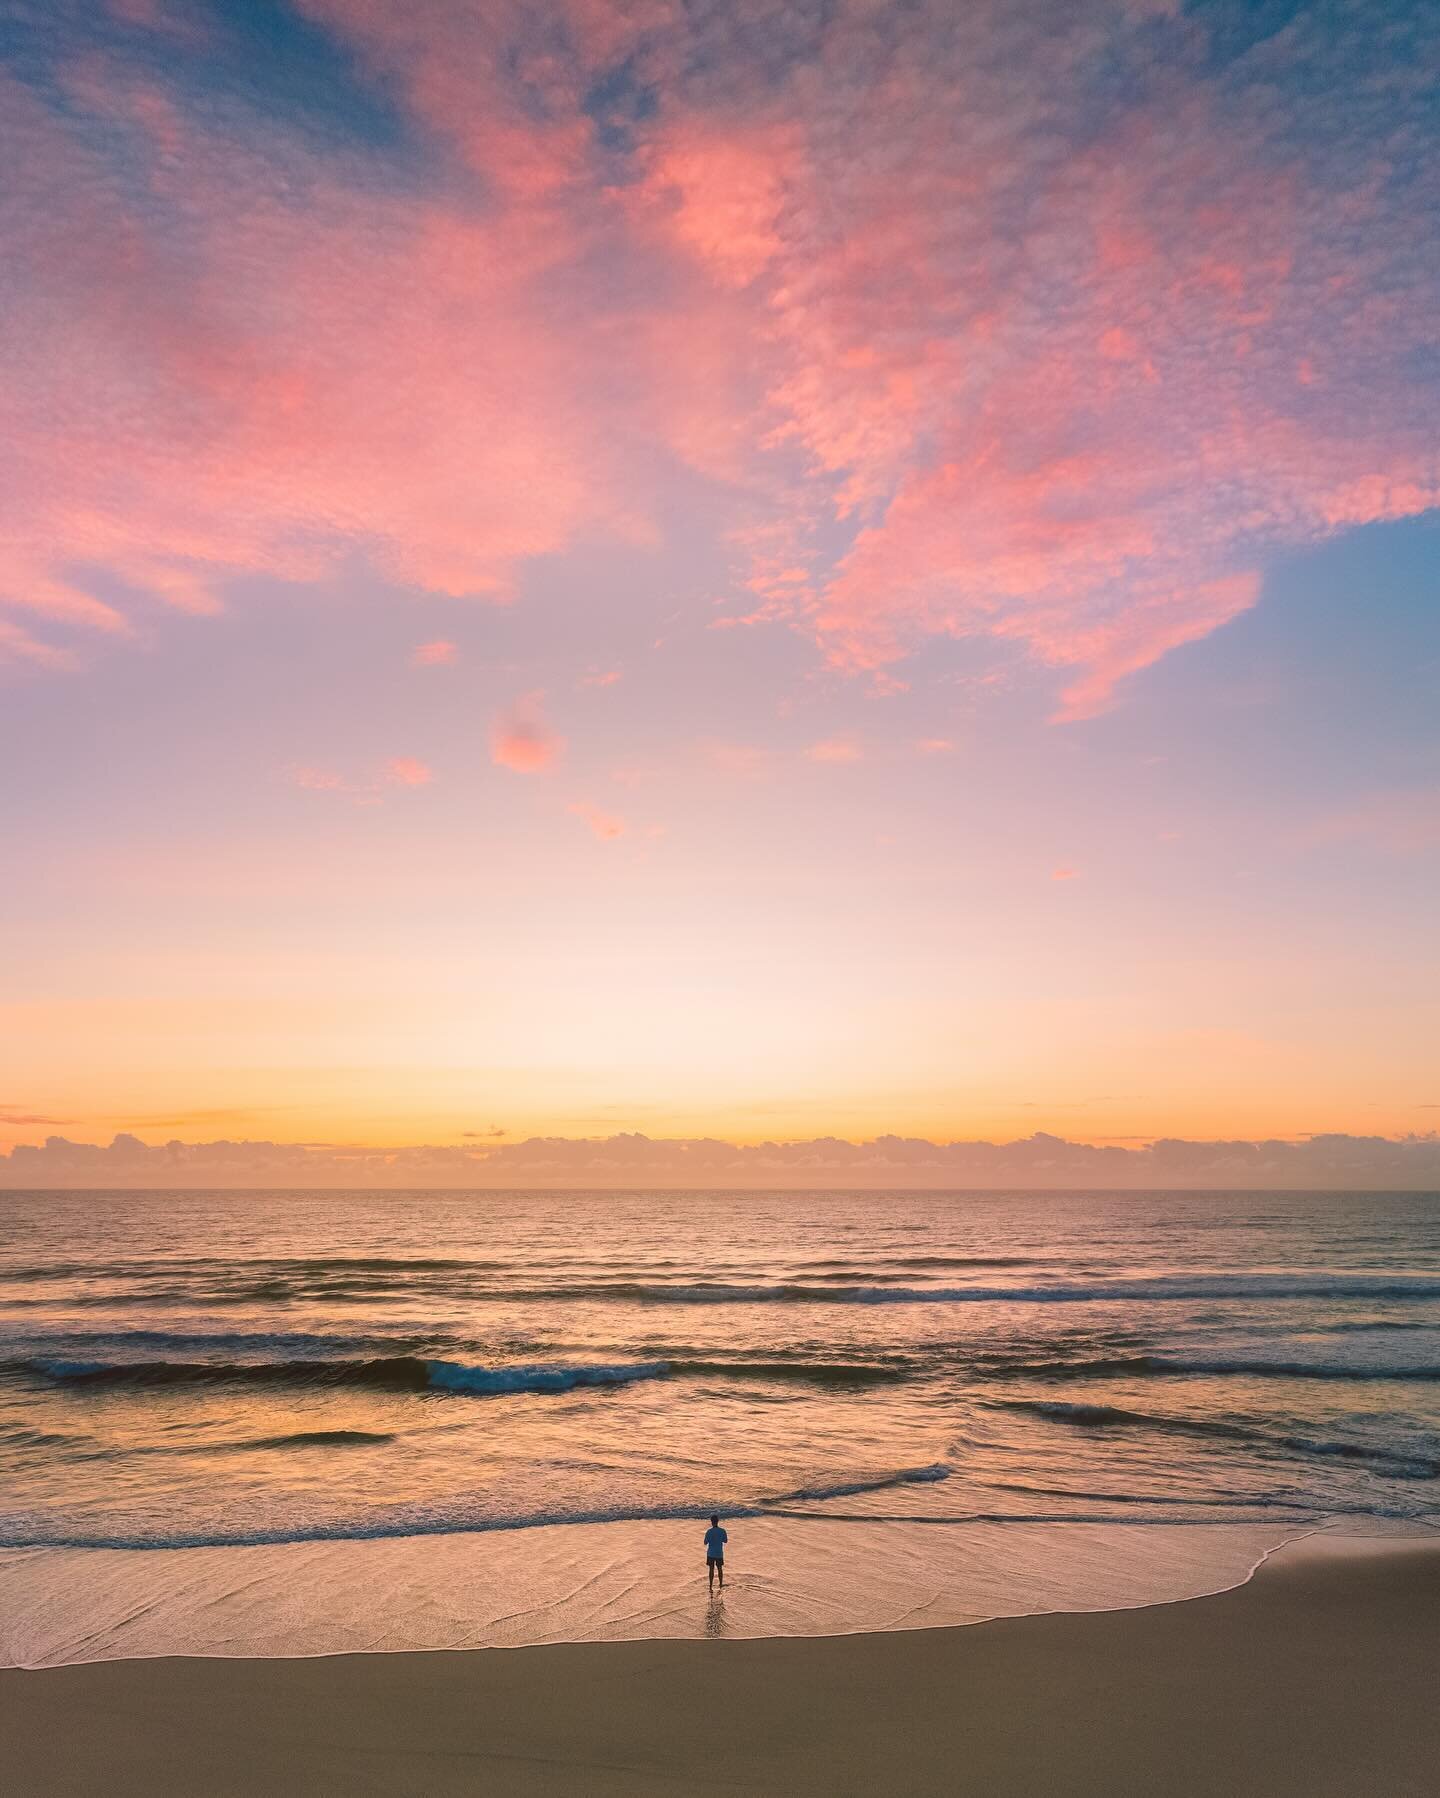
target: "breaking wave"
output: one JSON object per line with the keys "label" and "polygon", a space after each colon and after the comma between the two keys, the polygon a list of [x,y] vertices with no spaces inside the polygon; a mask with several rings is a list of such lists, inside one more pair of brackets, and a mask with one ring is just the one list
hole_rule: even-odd
{"label": "breaking wave", "polygon": [[805,1487],[788,1493],[773,1502],[779,1504],[807,1501],[820,1501],[909,1485],[934,1483],[950,1478],[951,1468],[945,1463],[935,1463],[924,1466],[902,1470],[883,1478]]}
{"label": "breaking wave", "polygon": [[137,1388],[240,1385],[355,1387],[420,1393],[435,1392],[480,1396],[525,1393],[562,1393],[581,1388],[614,1386],[665,1378],[776,1381],[843,1387],[897,1382],[908,1377],[910,1367],[894,1362],[763,1359],[685,1358],[616,1363],[488,1366],[441,1358],[395,1355],[378,1357],[313,1357],[252,1361],[139,1360],[97,1361],[41,1356],[0,1361],[0,1371],[74,1388],[113,1387]]}
{"label": "breaking wave", "polygon": [[1306,1455],[1337,1457],[1370,1463],[1397,1478],[1440,1478],[1440,1460],[1421,1455],[1348,1441],[1272,1432],[1220,1420],[1174,1417],[1101,1404],[1038,1400],[987,1400],[991,1408],[1025,1412],[1082,1428],[1130,1428],[1175,1435],[1241,1442]]}
{"label": "breaking wave", "polygon": [[607,1365],[544,1365],[489,1368],[448,1361],[399,1356],[362,1360],[295,1360],[260,1362],[80,1362],[41,1357],[0,1363],[0,1368],[76,1387],[245,1384],[325,1386],[355,1386],[421,1392],[428,1390],[479,1395],[569,1391],[579,1387],[616,1385],[665,1376],[669,1368],[660,1362]]}

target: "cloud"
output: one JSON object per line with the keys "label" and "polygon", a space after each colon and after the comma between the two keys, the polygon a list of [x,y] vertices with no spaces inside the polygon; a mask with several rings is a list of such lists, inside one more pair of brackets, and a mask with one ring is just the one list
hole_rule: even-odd
{"label": "cloud", "polygon": [[492,760],[499,765],[520,773],[545,772],[559,761],[566,747],[565,739],[547,727],[540,713],[541,694],[533,693],[517,700],[492,726],[491,737]]}
{"label": "cloud", "polygon": [[862,759],[863,752],[856,743],[848,739],[827,739],[810,744],[803,752],[806,758],[813,762],[827,764],[845,764],[857,762]]}
{"label": "cloud", "polygon": [[604,309],[571,304],[563,271],[590,234],[578,213],[465,202],[437,168],[424,192],[397,181],[376,154],[334,154],[233,94],[216,106],[186,89],[187,56],[135,62],[112,46],[74,58],[63,100],[0,75],[0,146],[7,172],[0,222],[11,268],[0,416],[11,459],[1,503],[0,597],[59,630],[123,631],[128,612],[89,590],[90,570],[189,611],[213,607],[215,584],[257,572],[305,582],[336,574],[357,546],[392,580],[438,593],[506,600],[521,562],[564,549],[579,531],[633,538],[645,531],[602,416],[619,353]]}
{"label": "cloud", "polygon": [[951,738],[931,737],[918,740],[915,746],[918,753],[925,755],[947,754],[953,752],[957,746]]}
{"label": "cloud", "polygon": [[70,652],[37,638],[21,626],[0,616],[0,666],[25,664],[53,671],[70,671],[78,666],[76,659]]}
{"label": "cloud", "polygon": [[934,1142],[886,1135],[858,1143],[836,1138],[740,1145],[714,1139],[653,1139],[638,1133],[591,1139],[546,1137],[475,1147],[416,1146],[374,1148],[233,1141],[149,1146],[125,1133],[104,1147],[49,1137],[42,1146],[21,1145],[0,1156],[0,1188],[160,1187],[413,1188],[429,1185],[483,1188],[815,1188],[979,1190],[987,1189],[1434,1190],[1440,1186],[1440,1134],[1390,1138],[1330,1134],[1294,1141],[1147,1141],[1136,1147],[1074,1143],[1042,1132],[1020,1140]]}
{"label": "cloud", "polygon": [[582,676],[578,684],[584,687],[608,687],[618,683],[622,678],[622,671],[618,669],[608,669],[608,670],[592,671]]}
{"label": "cloud", "polygon": [[395,757],[385,763],[383,775],[386,784],[408,787],[414,787],[429,784],[433,777],[431,768],[422,761],[412,757]]}
{"label": "cloud", "polygon": [[413,788],[429,784],[434,776],[427,763],[413,757],[401,756],[388,759],[368,778],[349,780],[332,768],[307,765],[293,765],[285,770],[285,777],[293,784],[305,790],[341,794],[361,804],[378,804],[387,788]]}
{"label": "cloud", "polygon": [[15,1126],[64,1126],[71,1120],[31,1112],[19,1106],[0,1104],[0,1125]]}
{"label": "cloud", "polygon": [[594,835],[602,841],[616,840],[626,834],[626,825],[624,820],[587,803],[577,802],[566,807],[569,813],[583,820]]}
{"label": "cloud", "polygon": [[[1202,17],[1103,4],[1058,22],[1052,6],[981,2],[963,9],[921,4],[881,21],[872,8],[842,7],[751,86],[712,70],[705,132],[672,125],[656,176],[678,192],[672,233],[723,282],[743,280],[768,315],[770,444],[796,447],[808,462],[811,515],[854,518],[859,534],[828,577],[776,588],[770,548],[757,560],[765,617],[786,616],[814,633],[838,667],[883,670],[931,635],[1012,641],[1065,675],[1057,717],[1093,717],[1125,679],[1254,605],[1264,564],[1278,550],[1352,524],[1424,511],[1440,498],[1433,433],[1434,384],[1413,374],[1433,353],[1433,267],[1416,255],[1412,222],[1436,203],[1435,163],[1410,147],[1435,135],[1407,56],[1420,53],[1420,15],[1407,14],[1382,46],[1358,3],[1307,15],[1234,56]],[[771,147],[762,177],[736,149],[750,141]]]}
{"label": "cloud", "polygon": [[286,776],[293,784],[306,790],[343,792],[350,790],[342,777],[333,770],[304,765],[294,765],[286,770]]}
{"label": "cloud", "polygon": [[1053,882],[1064,882],[1079,879],[1079,870],[1064,864],[1053,869],[1050,877]]}
{"label": "cloud", "polygon": [[458,649],[456,643],[446,640],[436,640],[418,645],[412,652],[410,658],[410,666],[418,668],[453,664],[458,658]]}
{"label": "cloud", "polygon": [[712,483],[721,536],[739,558],[728,622],[789,623],[837,667],[896,683],[895,665],[931,637],[969,638],[1052,671],[1058,719],[1093,718],[1131,677],[1253,607],[1275,554],[1367,522],[1411,516],[1440,502],[1435,436],[1435,266],[1419,220],[1440,208],[1424,7],[1399,6],[1379,32],[1362,0],[1296,11],[1278,31],[1245,38],[1221,10],[1103,0],[1059,15],[1049,0],[776,8],[759,0],[714,9],[574,0],[552,9],[304,0],[359,102],[391,111],[403,154],[363,130],[315,132],[244,88],[217,94],[206,47],[172,35],[161,53],[94,13],[57,27],[62,63],[51,79],[0,78],[1,225],[9,268],[0,403],[9,466],[0,504],[0,602],[16,613],[0,653],[42,669],[137,631],[165,608],[201,615],[242,599],[244,576],[332,579],[359,550],[390,581],[436,593],[507,602],[528,564],[597,540],[658,541],[663,470],[678,463]]}

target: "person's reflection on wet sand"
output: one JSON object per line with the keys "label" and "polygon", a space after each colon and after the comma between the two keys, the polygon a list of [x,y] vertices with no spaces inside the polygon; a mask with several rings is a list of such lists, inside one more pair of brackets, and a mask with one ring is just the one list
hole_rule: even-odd
{"label": "person's reflection on wet sand", "polygon": [[712,1594],[709,1599],[704,1624],[704,1634],[707,1639],[719,1639],[726,1635],[724,1598],[722,1594]]}

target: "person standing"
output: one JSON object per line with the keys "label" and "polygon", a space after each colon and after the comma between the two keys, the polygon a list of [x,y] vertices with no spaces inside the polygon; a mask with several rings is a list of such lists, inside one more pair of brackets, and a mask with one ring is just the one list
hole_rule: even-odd
{"label": "person standing", "polygon": [[710,1527],[705,1533],[705,1542],[709,1588],[713,1593],[718,1573],[719,1586],[722,1593],[724,1585],[724,1549],[729,1535],[720,1525],[718,1515],[711,1515]]}

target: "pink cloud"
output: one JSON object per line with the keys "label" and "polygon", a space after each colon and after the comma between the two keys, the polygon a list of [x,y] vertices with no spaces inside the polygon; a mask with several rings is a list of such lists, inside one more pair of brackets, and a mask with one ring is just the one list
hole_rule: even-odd
{"label": "pink cloud", "polygon": [[331,770],[309,766],[293,766],[286,771],[286,777],[295,785],[307,790],[318,791],[346,791],[346,783],[340,775]]}
{"label": "pink cloud", "polygon": [[815,742],[804,750],[805,757],[813,762],[825,764],[845,764],[857,762],[862,759],[863,752],[857,744],[848,739],[828,739]]}
{"label": "pink cloud", "polygon": [[[1413,206],[1398,170],[1414,91],[1397,63],[1385,68],[1395,150],[1375,142],[1378,115],[1359,102],[1346,63],[1365,43],[1360,15],[1268,46],[1227,91],[1200,72],[1201,39],[1155,35],[1155,16],[1115,11],[1092,23],[1120,55],[1167,59],[1159,98],[1112,110],[1100,136],[1082,125],[1094,39],[1054,28],[1053,13],[1024,5],[968,8],[965,28],[946,33],[944,8],[915,8],[878,65],[868,19],[839,12],[817,53],[823,76],[801,59],[783,99],[771,106],[731,89],[732,132],[763,142],[773,116],[786,119],[785,147],[754,177],[714,121],[656,161],[678,199],[672,223],[678,243],[715,264],[717,279],[753,282],[768,317],[770,446],[805,453],[809,517],[858,515],[863,529],[828,580],[785,585],[786,561],[763,549],[750,584],[767,602],[743,621],[781,616],[814,631],[837,667],[884,669],[929,636],[988,637],[1021,643],[1038,661],[1071,672],[1057,716],[1093,717],[1125,679],[1253,605],[1265,556],[1344,525],[1420,512],[1440,500],[1426,401],[1406,374],[1407,357],[1430,340],[1431,302],[1410,249]],[[1326,168],[1307,167],[1290,135],[1325,93]]]}
{"label": "pink cloud", "polygon": [[[0,373],[0,424],[14,467],[0,500],[0,603],[29,615],[7,653],[60,667],[73,634],[133,629],[135,602],[87,591],[88,568],[175,609],[212,612],[238,575],[329,580],[359,548],[388,580],[438,593],[509,601],[524,565],[601,537],[653,544],[658,465],[678,461],[713,484],[737,567],[721,624],[788,622],[837,666],[896,684],[895,665],[931,637],[983,639],[1054,671],[1060,719],[1094,717],[1130,678],[1251,607],[1276,550],[1440,502],[1425,359],[1433,348],[1433,297],[1412,224],[1435,204],[1415,61],[1395,48],[1377,59],[1363,8],[1302,17],[1231,64],[1212,59],[1205,21],[1118,0],[1061,23],[1043,0],[924,0],[891,16],[845,4],[787,27],[783,55],[759,54],[774,13],[746,2],[714,11],[565,0],[549,33],[523,7],[302,0],[363,75],[377,77],[434,156],[430,176],[396,182],[372,152],[323,150],[274,119],[191,103],[181,66],[95,52],[71,58],[59,100],[12,80],[0,91],[5,235],[16,277]],[[622,66],[651,102],[607,131],[595,96]],[[1097,76],[1124,68],[1123,97]]]}
{"label": "pink cloud", "polygon": [[796,152],[793,138],[781,128],[753,129],[745,135],[694,120],[670,126],[651,148],[647,197],[670,212],[669,227],[675,238],[726,286],[745,287],[766,269],[784,248],[779,216],[787,198],[786,164]]}
{"label": "pink cloud", "polygon": [[429,784],[433,777],[431,768],[422,761],[412,757],[395,757],[385,763],[383,776],[387,784],[410,787],[415,787]]}
{"label": "pink cloud", "polygon": [[587,803],[577,802],[566,807],[569,813],[583,820],[594,835],[602,841],[616,840],[626,834],[626,825],[624,820]]}
{"label": "pink cloud", "polygon": [[916,745],[917,751],[924,755],[951,754],[957,747],[953,739],[938,737],[931,737],[919,740]]}
{"label": "pink cloud", "polygon": [[584,687],[604,688],[617,684],[622,678],[622,671],[617,668],[598,671],[592,671],[581,677],[579,684]]}
{"label": "pink cloud", "polygon": [[[125,613],[77,585],[73,565],[102,567],[133,588],[189,610],[214,609],[216,583],[255,572],[308,582],[334,574],[357,544],[390,579],[438,593],[507,600],[520,562],[564,549],[579,530],[636,539],[646,532],[602,415],[616,356],[605,319],[556,306],[556,271],[582,248],[583,225],[558,214],[543,228],[525,205],[467,210],[451,199],[403,196],[314,157],[280,131],[219,136],[126,67],[93,62],[74,76],[63,115],[12,81],[0,93],[8,194],[4,222],[19,280],[6,339],[24,362],[0,366],[0,423],[14,460],[0,503],[0,599],[69,628],[124,629]],[[135,164],[154,171],[138,188],[128,177]],[[84,405],[73,387],[77,367],[85,369]]]}
{"label": "pink cloud", "polygon": [[492,761],[517,773],[536,773],[546,771],[557,763],[566,748],[565,739],[546,726],[539,709],[541,696],[537,692],[517,700],[507,713],[495,721],[491,734]]}
{"label": "pink cloud", "polygon": [[377,804],[387,788],[413,788],[429,784],[433,778],[431,767],[417,758],[403,756],[389,759],[370,777],[355,780],[347,779],[334,769],[309,765],[293,765],[284,771],[286,778],[293,784],[305,790],[341,794],[360,804]]}
{"label": "pink cloud", "polygon": [[412,652],[410,658],[410,666],[418,668],[453,664],[457,660],[458,652],[456,643],[445,640],[435,640],[418,645]]}
{"label": "pink cloud", "polygon": [[1050,877],[1053,882],[1064,882],[1074,880],[1080,877],[1079,870],[1069,866],[1062,865],[1055,868],[1052,872]]}
{"label": "pink cloud", "polygon": [[0,667],[7,663],[27,663],[37,667],[55,671],[72,669],[78,665],[71,652],[37,638],[19,625],[0,616]]}

